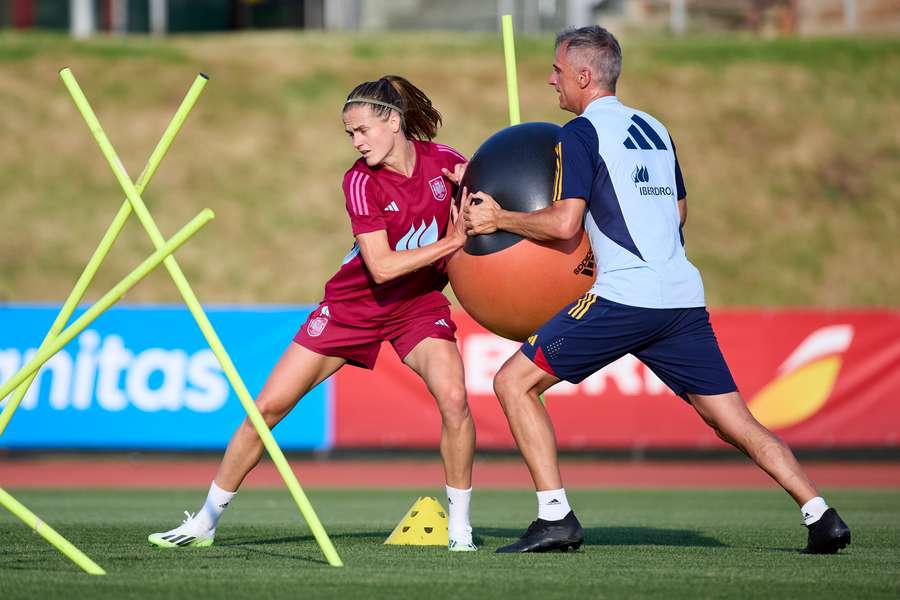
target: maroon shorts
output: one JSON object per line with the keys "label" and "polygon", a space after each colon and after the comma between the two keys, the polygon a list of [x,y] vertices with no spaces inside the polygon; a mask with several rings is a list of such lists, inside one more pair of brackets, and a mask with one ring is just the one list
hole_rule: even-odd
{"label": "maroon shorts", "polygon": [[456,324],[451,320],[449,306],[407,310],[404,314],[386,324],[370,327],[353,326],[338,322],[331,318],[326,304],[321,304],[310,315],[307,320],[294,337],[295,342],[319,354],[344,358],[351,364],[369,369],[373,369],[382,343],[388,340],[401,360],[421,341],[428,338],[437,338],[455,342]]}

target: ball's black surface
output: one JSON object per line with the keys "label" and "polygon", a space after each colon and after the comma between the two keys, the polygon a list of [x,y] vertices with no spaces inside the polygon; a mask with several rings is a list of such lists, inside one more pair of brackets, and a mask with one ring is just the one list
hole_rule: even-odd
{"label": "ball's black surface", "polygon": [[[469,237],[463,249],[451,255],[447,265],[449,279],[459,302],[476,321],[489,330],[513,340],[524,340],[556,312],[589,289],[594,279],[594,266],[588,238],[582,230],[569,240],[536,242],[505,231],[498,231],[492,234]],[[557,169],[555,148],[559,127],[548,123],[528,123],[507,128],[488,138],[473,155],[460,187],[467,187],[470,192],[483,191],[489,194],[506,210],[529,212],[549,206],[553,203]]]}
{"label": "ball's black surface", "polygon": [[[521,212],[528,212],[547,207],[552,203],[556,164],[555,147],[560,126],[550,123],[537,122],[515,125],[502,130],[491,136],[480,146],[472,157],[460,186],[460,191],[464,186],[471,192],[482,191],[492,196],[503,209]],[[465,244],[465,252],[474,255],[486,255],[505,249],[522,240],[521,236],[503,231],[499,231],[492,234],[470,237]]]}

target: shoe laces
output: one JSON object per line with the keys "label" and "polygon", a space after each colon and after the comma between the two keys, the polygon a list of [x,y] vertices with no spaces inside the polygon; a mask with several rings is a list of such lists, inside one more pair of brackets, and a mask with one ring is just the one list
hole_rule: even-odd
{"label": "shoe laces", "polygon": [[524,539],[533,533],[539,526],[538,520],[536,520],[531,522],[531,523],[524,533],[520,537],[520,539]]}

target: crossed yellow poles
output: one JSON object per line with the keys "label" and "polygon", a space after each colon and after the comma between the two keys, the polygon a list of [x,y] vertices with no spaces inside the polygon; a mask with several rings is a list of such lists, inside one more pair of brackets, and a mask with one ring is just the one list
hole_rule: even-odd
{"label": "crossed yellow poles", "polygon": [[[165,266],[218,361],[330,565],[339,567],[343,564],[319,519],[253,400],[172,253],[215,216],[206,208],[166,242],[141,198],[142,194],[208,81],[207,75],[199,74],[183,100],[136,182],[132,182],[71,71],[66,67],[60,71],[60,76],[125,194],[126,198],[70,294],[33,359],[0,387],[0,401],[13,393],[0,416],[0,436],[4,432],[12,416],[24,397],[41,366],[162,262]],[[157,250],[67,328],[67,323],[133,210]],[[103,575],[106,571],[0,487],[0,503],[88,573]]]}

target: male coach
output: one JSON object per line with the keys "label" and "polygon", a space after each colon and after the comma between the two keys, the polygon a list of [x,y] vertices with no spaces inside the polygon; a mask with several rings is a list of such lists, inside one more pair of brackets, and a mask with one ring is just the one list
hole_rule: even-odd
{"label": "male coach", "polygon": [[709,321],[700,274],[684,255],[682,229],[687,211],[685,188],[671,137],[664,126],[651,115],[623,105],[614,94],[621,67],[621,49],[615,37],[600,26],[565,30],[557,36],[555,62],[548,82],[559,93],[559,107],[578,115],[560,130],[557,147],[556,200],[550,207],[530,213],[503,211],[489,195],[479,191],[470,195],[483,201],[463,211],[469,235],[486,234],[502,229],[536,240],[570,239],[585,226],[596,261],[598,276],[590,291],[545,323],[498,372],[493,385],[536,487],[540,514],[518,541],[496,552],[534,552],[581,547],[583,530],[568,504],[559,471],[553,425],[538,396],[561,380],[576,383],[627,353],[632,353],[699,413],[720,438],[742,451],[782,486],[799,505],[808,531],[807,553],[834,553],[850,543],[850,530],[833,508],[829,508],[788,447],[753,417],[738,392]]}

